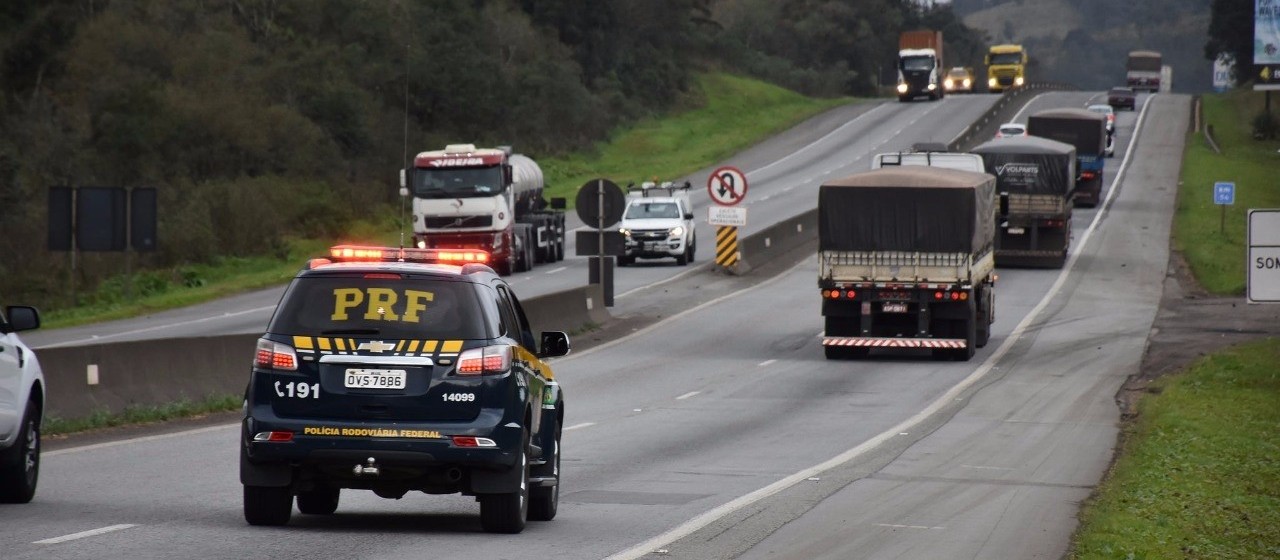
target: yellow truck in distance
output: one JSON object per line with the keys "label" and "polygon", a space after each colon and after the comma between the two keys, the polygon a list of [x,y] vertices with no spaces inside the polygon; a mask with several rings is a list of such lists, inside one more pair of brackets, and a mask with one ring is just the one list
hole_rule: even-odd
{"label": "yellow truck in distance", "polygon": [[999,93],[1011,88],[1022,86],[1025,82],[1025,71],[1027,63],[1027,54],[1021,44],[1001,44],[991,46],[985,60],[988,78],[987,82],[988,90],[993,93]]}

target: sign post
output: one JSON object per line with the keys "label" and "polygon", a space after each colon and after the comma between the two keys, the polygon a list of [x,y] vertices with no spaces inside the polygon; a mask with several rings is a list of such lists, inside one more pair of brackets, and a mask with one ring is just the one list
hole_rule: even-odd
{"label": "sign post", "polygon": [[1247,236],[1246,293],[1248,303],[1280,303],[1280,209],[1249,209],[1248,214]]}
{"label": "sign post", "polygon": [[1225,234],[1225,219],[1226,207],[1234,204],[1235,196],[1235,184],[1232,182],[1215,182],[1213,194],[1215,204],[1220,206],[1221,210],[1220,225],[1220,234]]}
{"label": "sign post", "polygon": [[729,271],[735,271],[741,257],[738,245],[738,227],[746,225],[746,208],[734,208],[744,200],[748,189],[748,183],[744,173],[735,167],[725,166],[715,170],[708,179],[707,187],[710,198],[718,206],[709,208],[708,223],[717,227],[716,236],[716,252],[715,261],[718,266]]}

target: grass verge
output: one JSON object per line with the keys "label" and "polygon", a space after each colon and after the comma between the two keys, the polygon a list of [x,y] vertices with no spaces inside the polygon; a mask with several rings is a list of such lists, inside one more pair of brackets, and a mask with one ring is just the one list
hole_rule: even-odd
{"label": "grass verge", "polygon": [[130,406],[118,413],[112,413],[105,410],[97,410],[87,416],[67,419],[52,416],[45,419],[42,430],[46,436],[53,436],[119,426],[160,422],[218,412],[232,411],[241,408],[244,399],[243,395],[215,395],[199,400],[184,400],[158,405],[142,405]]}
{"label": "grass verge", "polygon": [[[719,73],[699,76],[693,96],[705,100],[701,107],[658,118],[646,120],[616,132],[610,140],[597,146],[593,152],[539,161],[549,182],[547,196],[565,196],[572,203],[575,190],[590,178],[605,177],[624,183],[654,176],[666,179],[682,176],[720,160],[820,112],[853,101],[849,98],[814,99],[756,80]],[[201,303],[227,296],[286,283],[307,259],[324,253],[334,240],[290,240],[285,256],[265,256],[249,258],[225,258],[213,264],[185,267],[177,279],[161,278],[151,283],[153,290],[134,289],[140,296],[125,302],[121,281],[109,282],[85,299],[98,302],[41,314],[45,328],[59,328],[117,319]],[[379,240],[392,245],[398,244],[398,228],[385,222],[360,224],[343,239]],[[134,286],[147,285],[145,272],[133,275]]]}
{"label": "grass verge", "polygon": [[1269,339],[1229,349],[1203,358],[1182,373],[1155,381],[1138,405],[1139,418],[1128,427],[1118,461],[1084,510],[1071,559],[1109,558],[1150,559],[1185,558],[1280,558],[1280,463],[1280,374],[1274,366],[1280,359],[1280,340]]}
{"label": "grass verge", "polygon": [[[1243,295],[1245,284],[1247,210],[1253,208],[1280,208],[1280,189],[1275,188],[1275,170],[1280,168],[1280,141],[1257,141],[1252,138],[1251,119],[1263,111],[1264,93],[1242,90],[1202,97],[1204,123],[1213,126],[1214,137],[1222,153],[1213,153],[1201,132],[1192,133],[1187,142],[1183,160],[1182,179],[1173,229],[1175,247],[1183,254],[1198,282],[1209,292],[1222,295]],[[1222,226],[1222,207],[1213,204],[1213,184],[1219,181],[1235,182],[1236,188],[1236,204],[1225,207],[1225,227]]]}
{"label": "grass verge", "polygon": [[712,73],[698,76],[694,93],[706,101],[700,107],[669,116],[646,120],[616,132],[609,141],[598,145],[593,152],[540,161],[548,181],[547,197],[567,197],[571,205],[577,189],[589,180],[602,177],[610,179],[622,186],[633,181],[637,183],[657,177],[659,181],[670,180],[686,175],[732,155],[825,110],[852,102],[851,98],[815,99],[760,81],[721,73]]}

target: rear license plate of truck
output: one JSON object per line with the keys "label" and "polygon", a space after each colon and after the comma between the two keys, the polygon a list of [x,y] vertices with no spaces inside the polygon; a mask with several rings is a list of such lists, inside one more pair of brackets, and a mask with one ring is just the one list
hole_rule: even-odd
{"label": "rear license plate of truck", "polygon": [[882,304],[882,312],[889,313],[906,313],[908,310],[908,304],[901,302],[887,302]]}
{"label": "rear license plate of truck", "polygon": [[1012,235],[1021,235],[1025,233],[1025,229],[1021,227],[1007,227],[1007,232]]}
{"label": "rear license plate of truck", "polygon": [[365,369],[350,368],[346,370],[344,377],[344,387],[349,388],[374,389],[404,389],[406,385],[407,372],[402,370]]}

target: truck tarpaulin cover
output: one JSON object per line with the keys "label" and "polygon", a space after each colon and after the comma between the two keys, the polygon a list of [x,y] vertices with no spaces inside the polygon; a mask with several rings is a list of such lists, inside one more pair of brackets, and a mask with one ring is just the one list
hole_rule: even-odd
{"label": "truck tarpaulin cover", "polygon": [[989,174],[918,166],[878,169],[824,182],[819,189],[819,251],[898,251],[983,254],[992,245],[994,233],[995,201],[995,178]]}
{"label": "truck tarpaulin cover", "polygon": [[1074,146],[1080,156],[1094,155],[1099,156],[1103,154],[1106,145],[1105,116],[1082,109],[1055,109],[1040,112],[1028,118],[1027,128],[1028,134],[1070,144]]}
{"label": "truck tarpaulin cover", "polygon": [[998,191],[1023,194],[1069,194],[1075,187],[1076,149],[1071,145],[1039,137],[1025,136],[998,139],[981,144],[970,151],[983,157],[986,172],[996,176]]}

